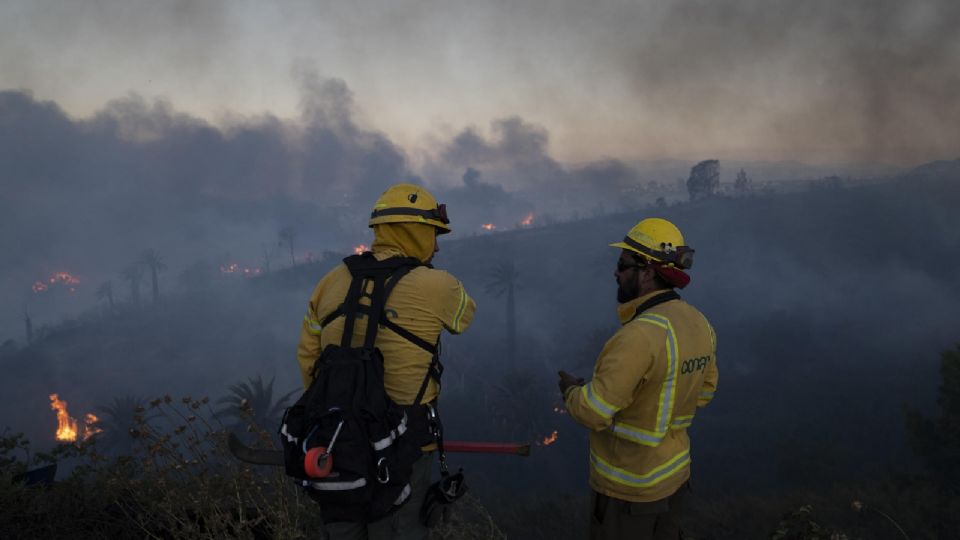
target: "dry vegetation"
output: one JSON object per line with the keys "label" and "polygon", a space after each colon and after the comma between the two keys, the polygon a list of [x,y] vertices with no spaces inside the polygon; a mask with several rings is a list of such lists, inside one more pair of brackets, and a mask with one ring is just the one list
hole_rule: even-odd
{"label": "dry vegetation", "polygon": [[[0,538],[149,538],[153,539],[244,538],[317,538],[322,525],[316,506],[277,468],[244,465],[228,455],[225,442],[227,431],[205,397],[197,400],[185,397],[177,401],[166,395],[137,410],[138,425],[128,434],[135,439],[132,455],[112,456],[98,450],[97,437],[80,444],[61,444],[49,453],[31,453],[30,443],[20,433],[0,437]],[[468,496],[451,511],[447,522],[433,531],[432,539],[506,539],[478,500]],[[50,485],[27,485],[13,478],[31,468],[59,462],[76,464],[67,478]],[[249,425],[248,438],[270,447],[270,435]]]}

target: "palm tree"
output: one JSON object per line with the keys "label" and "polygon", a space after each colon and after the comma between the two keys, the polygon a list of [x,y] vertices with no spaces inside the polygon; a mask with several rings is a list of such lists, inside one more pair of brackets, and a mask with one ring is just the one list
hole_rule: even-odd
{"label": "palm tree", "polygon": [[100,284],[96,291],[96,296],[97,300],[107,299],[110,311],[113,311],[115,306],[114,301],[112,287],[112,281],[109,280]]}
{"label": "palm tree", "polygon": [[296,230],[291,226],[285,226],[279,232],[281,246],[285,243],[289,246],[291,259],[291,266],[295,266],[294,247],[294,240],[296,236]]}
{"label": "palm tree", "polygon": [[275,377],[265,384],[262,378],[259,374],[256,378],[249,377],[246,381],[229,386],[230,395],[221,398],[216,402],[227,406],[217,413],[236,419],[233,427],[239,427],[245,424],[252,424],[256,427],[263,429],[272,430],[278,425],[291,397],[300,391],[295,389],[273,401],[273,386]]}
{"label": "palm tree", "polygon": [[32,343],[33,339],[33,327],[31,318],[28,313],[28,312],[25,306],[24,308],[25,328],[26,332],[27,344]]}
{"label": "palm tree", "polygon": [[129,432],[133,429],[140,429],[140,425],[158,416],[158,414],[145,414],[146,399],[129,395],[124,397],[114,398],[111,404],[94,407],[101,414],[95,426],[102,431],[96,435],[97,447],[103,450],[108,450],[121,455],[131,455],[134,439]]}
{"label": "palm tree", "polygon": [[152,282],[153,304],[156,305],[159,301],[158,273],[167,269],[165,264],[155,249],[150,248],[142,253],[138,261],[142,265],[150,269]]}
{"label": "palm tree", "polygon": [[125,280],[129,281],[131,288],[131,302],[136,306],[140,306],[140,286],[143,276],[143,267],[138,263],[134,263],[127,266],[121,273],[121,277]]}
{"label": "palm tree", "polygon": [[487,292],[499,297],[506,294],[506,318],[507,340],[507,359],[513,362],[516,344],[515,290],[519,276],[512,260],[507,260],[495,266],[488,276],[489,280],[485,288]]}

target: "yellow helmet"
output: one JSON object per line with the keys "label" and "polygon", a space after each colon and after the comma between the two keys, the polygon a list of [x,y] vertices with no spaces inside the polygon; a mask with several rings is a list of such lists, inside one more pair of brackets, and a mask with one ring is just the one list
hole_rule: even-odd
{"label": "yellow helmet", "polygon": [[368,225],[372,227],[373,225],[387,223],[421,223],[431,225],[438,229],[438,234],[445,234],[451,232],[445,204],[438,204],[433,195],[423,187],[411,184],[397,184],[387,189],[375,203]]}
{"label": "yellow helmet", "polygon": [[688,269],[692,267],[694,250],[688,246],[684,245],[684,239],[679,229],[669,221],[659,218],[647,218],[636,224],[628,233],[621,242],[610,244],[610,246],[628,250],[641,255],[649,261],[663,263],[669,266],[675,266],[681,269]]}

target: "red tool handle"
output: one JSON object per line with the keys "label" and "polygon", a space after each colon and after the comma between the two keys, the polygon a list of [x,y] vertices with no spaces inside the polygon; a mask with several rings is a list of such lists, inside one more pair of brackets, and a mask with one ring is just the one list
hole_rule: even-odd
{"label": "red tool handle", "polygon": [[527,443],[510,443],[488,442],[452,441],[443,441],[444,452],[469,453],[513,454],[523,456],[530,456],[530,445]]}

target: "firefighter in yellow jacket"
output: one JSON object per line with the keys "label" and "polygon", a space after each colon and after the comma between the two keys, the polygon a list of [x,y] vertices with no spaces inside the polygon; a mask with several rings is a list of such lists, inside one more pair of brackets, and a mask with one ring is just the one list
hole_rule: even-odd
{"label": "firefighter in yellow jacket", "polygon": [[[413,269],[398,282],[386,302],[385,315],[400,327],[429,344],[437,343],[443,328],[454,334],[462,333],[471,323],[476,306],[465,290],[461,282],[448,273],[428,266],[420,266]],[[424,187],[410,184],[397,184],[385,191],[375,204],[369,223],[375,238],[371,249],[376,259],[381,260],[397,256],[413,257],[428,265],[438,249],[437,236],[450,232],[445,209]],[[324,322],[345,299],[352,275],[343,263],[325,275],[314,288],[303,320],[297,355],[304,386],[309,388],[311,368],[326,346],[340,343],[345,319],[341,316]],[[425,539],[428,531],[420,522],[419,513],[430,479],[432,452],[427,452],[414,466],[410,500],[394,514],[371,524],[341,522],[326,525],[330,539]],[[375,343],[384,356],[384,383],[388,395],[399,405],[412,405],[430,367],[432,354],[387,328],[380,328]],[[421,403],[431,403],[438,397],[439,389],[437,381],[430,379]],[[366,329],[365,319],[358,319],[353,331],[355,341],[362,342]]]}
{"label": "firefighter in yellow jacket", "polygon": [[691,267],[693,250],[686,245],[680,231],[671,223],[657,217],[638,222],[621,242],[610,245],[622,249],[615,274],[618,285],[619,318],[622,326],[603,347],[589,382],[561,371],[559,385],[569,412],[577,422],[590,429],[590,482],[592,493],[590,539],[675,539],[680,537],[680,509],[689,484],[691,458],[688,431],[698,409],[711,401],[717,386],[716,339],[711,325],[699,311],[682,300],[674,289],[684,287],[691,281],[685,270]]}

